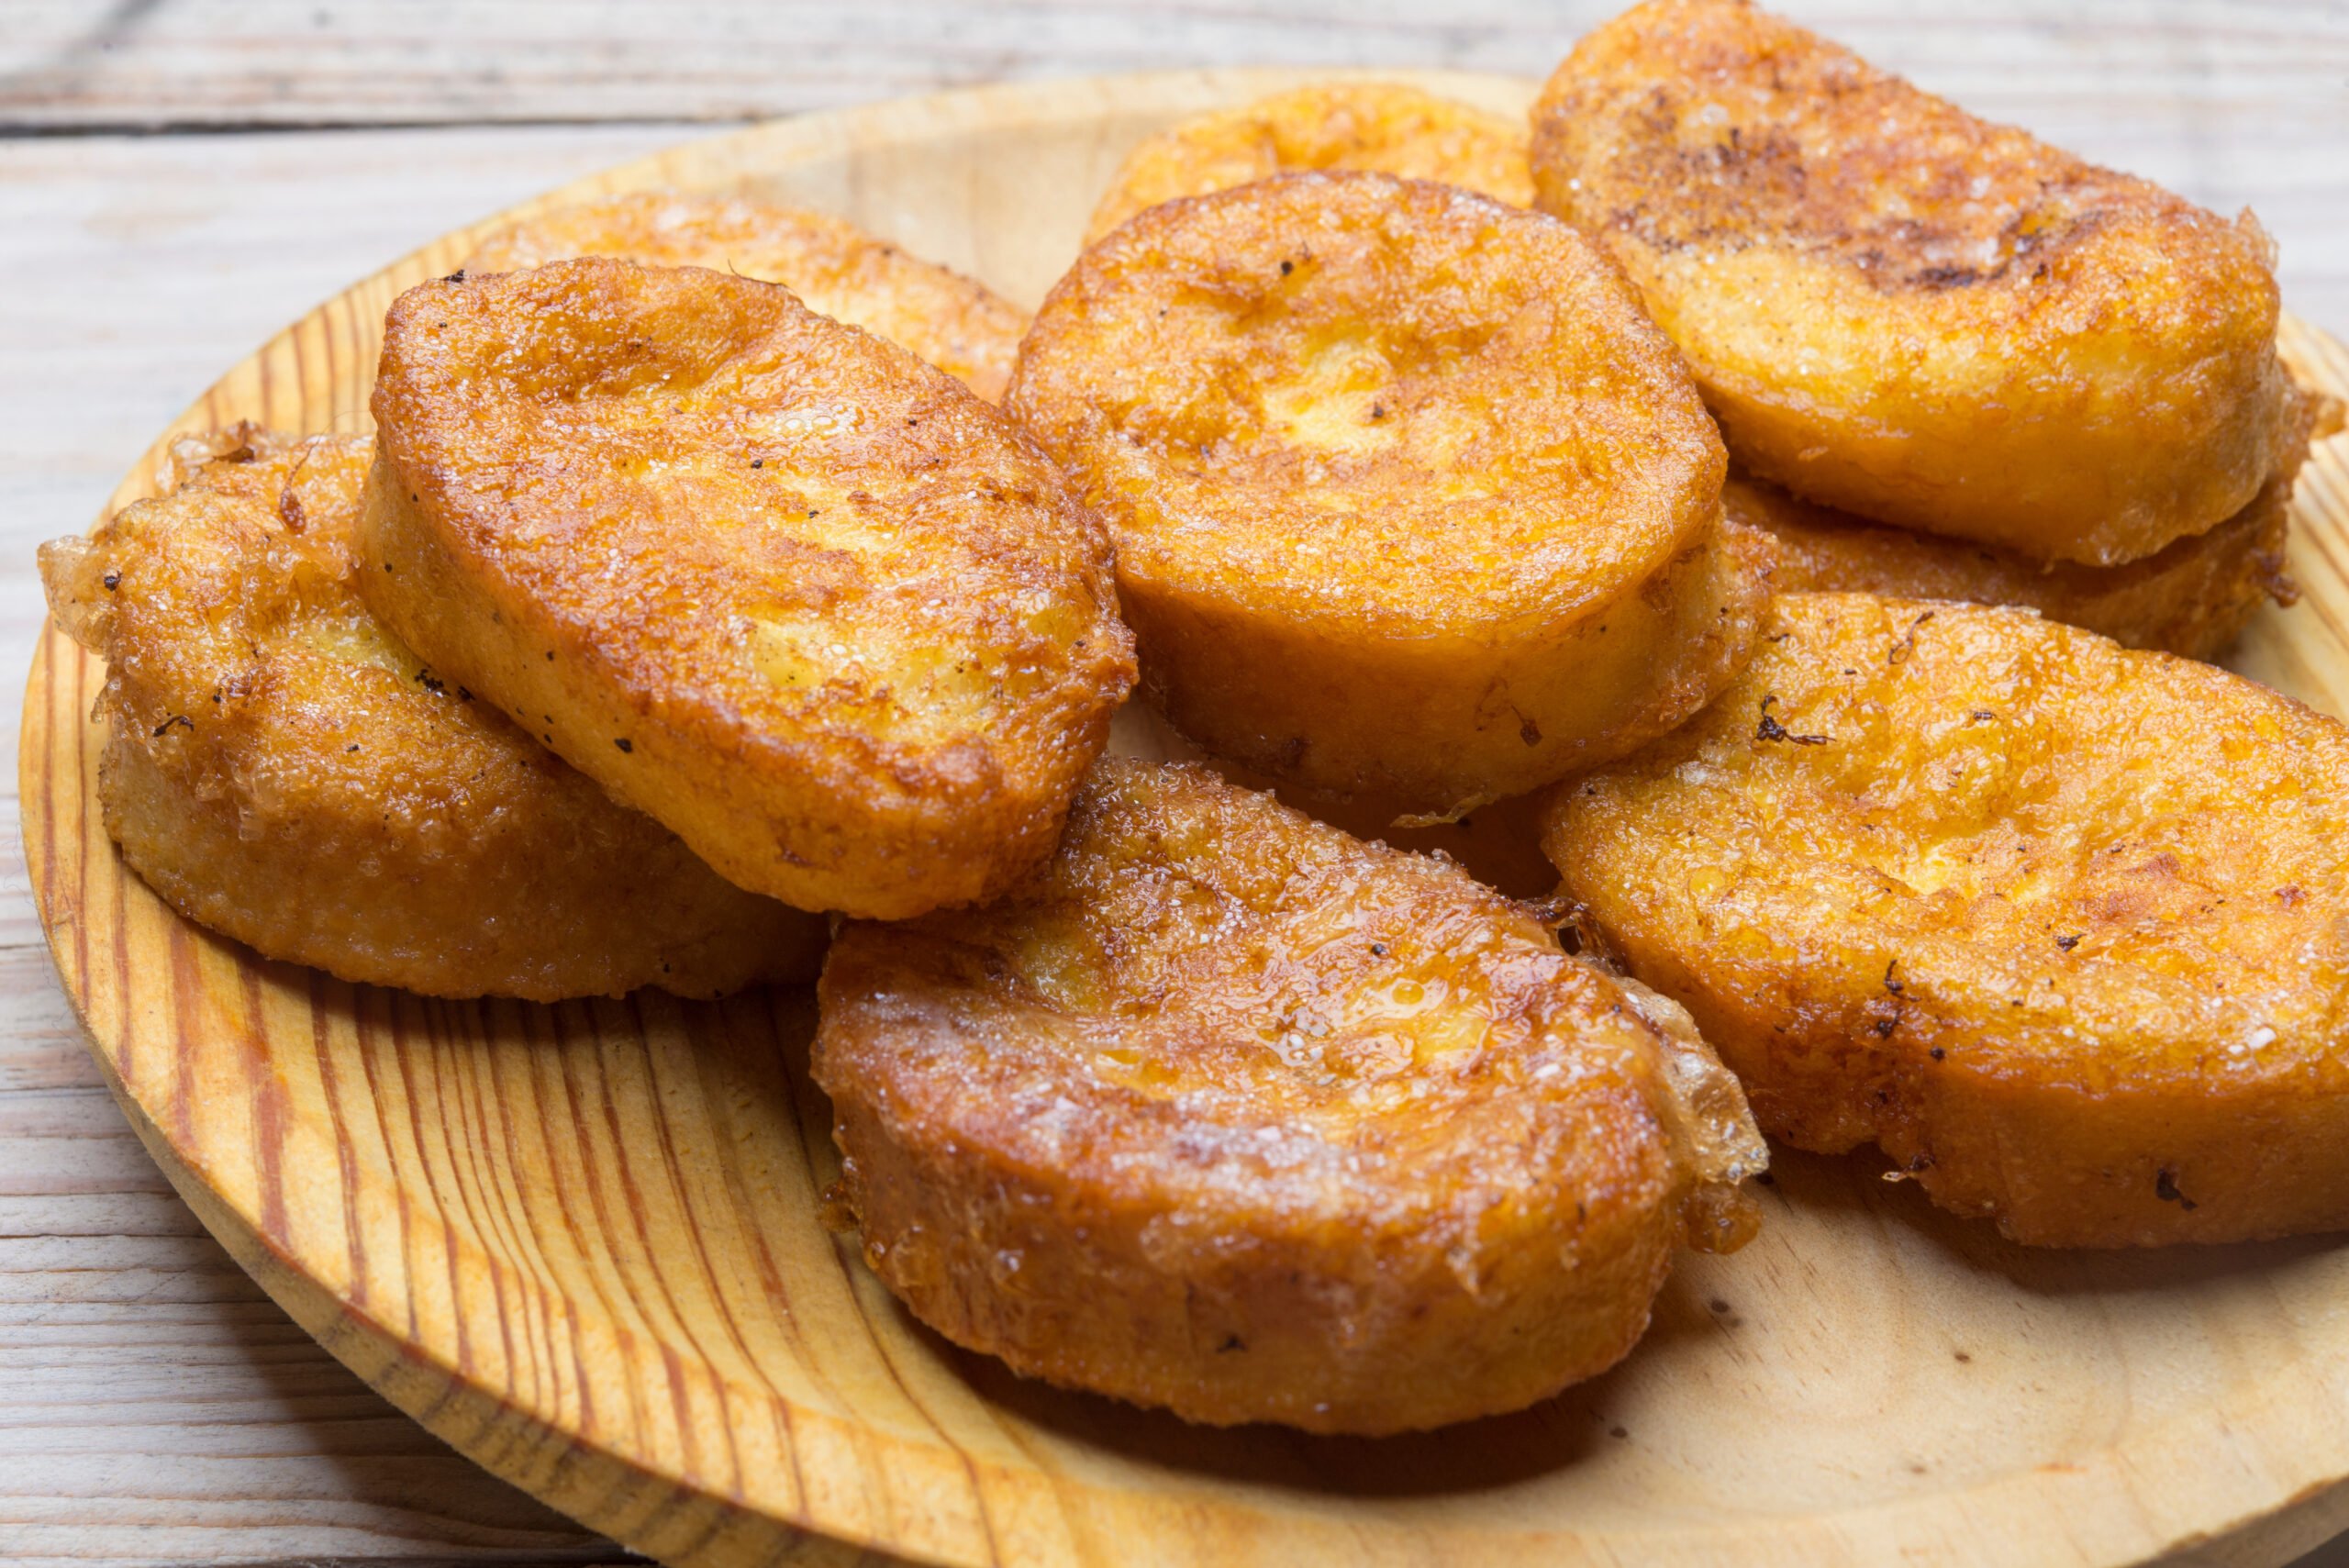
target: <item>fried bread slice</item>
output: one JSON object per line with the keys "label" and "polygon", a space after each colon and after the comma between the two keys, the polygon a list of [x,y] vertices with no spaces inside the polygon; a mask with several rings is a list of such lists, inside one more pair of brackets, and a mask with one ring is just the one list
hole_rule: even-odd
{"label": "fried bread slice", "polygon": [[734,196],[651,189],[555,208],[516,222],[486,237],[462,268],[468,274],[507,272],[580,256],[608,256],[656,266],[699,266],[783,284],[818,312],[895,342],[959,379],[984,398],[999,401],[1028,317],[976,281],[921,259],[832,215]]}
{"label": "fried bread slice", "polygon": [[1086,244],[1096,242],[1141,210],[1181,197],[1202,195],[1292,171],[1364,170],[1461,186],[1514,206],[1530,207],[1534,198],[1524,124],[1415,88],[1385,83],[1329,83],[1276,94],[1250,104],[1190,118],[1141,142],[1127,158],[1087,225]]}
{"label": "fried bread slice", "polygon": [[2096,1246],[2227,1240],[2349,1227],[2349,728],[2262,686],[2195,661],[2134,651],[2024,611],[1840,594],[1780,595],[1761,653],[1705,715],[1631,759],[1565,785],[1553,800],[1544,845],[1598,932],[1634,975],[1685,1004],[1743,1083],[1764,1129],[1804,1148],[1831,1152],[1876,1142],[1938,1203],[2031,1243]]}
{"label": "fried bread slice", "polygon": [[1685,353],[1742,466],[1809,499],[1887,523],[1989,544],[2036,560],[2112,565],[2145,557],[2240,512],[2292,457],[2295,398],[2275,350],[2278,306],[2270,241],[2249,217],[2226,221],[2145,181],[2093,166],[2017,130],[1983,122],[1743,0],[1650,0],[1585,37],[1556,71],[1535,110],[1534,163],[1542,206],[1583,227],[1625,268],[1661,327]]}
{"label": "fried bread slice", "polygon": [[43,546],[41,570],[59,623],[109,666],[96,710],[109,730],[97,785],[106,826],[134,871],[186,916],[274,957],[320,967],[342,978],[447,996],[507,995],[540,1000],[624,993],[651,984],[688,996],[720,994],[756,981],[812,979],[827,936],[820,918],[731,887],[652,820],[624,808],[457,684],[425,667],[368,613],[358,594],[352,543],[373,442],[354,436],[289,437],[242,427],[179,443],[161,497],[129,506],[95,533]]}
{"label": "fried bread slice", "polygon": [[1524,791],[1627,751],[1698,708],[1746,653],[1764,594],[1752,539],[1723,529],[1720,439],[1683,367],[1610,263],[1568,226],[1456,188],[1353,172],[1293,173],[1149,209],[1085,253],[1044,304],[1022,349],[1008,404],[1068,469],[1115,536],[1121,603],[1141,643],[1146,690],[1177,728],[1211,752],[1272,778],[1440,817]]}
{"label": "fried bread slice", "polygon": [[362,532],[368,600],[385,623],[449,677],[484,695],[613,794],[666,824],[730,881],[805,907],[893,918],[992,895],[1048,855],[1067,803],[1134,676],[1101,528],[1031,442],[998,411],[907,351],[809,311],[784,288],[707,270],[585,259],[409,290],[392,306],[373,404],[380,432]]}
{"label": "fried bread slice", "polygon": [[1520,1407],[1613,1364],[1637,1340],[1677,1248],[1730,1251],[1749,1236],[1756,1216],[1739,1182],[1761,1171],[1765,1153],[1731,1079],[1673,1006],[1565,953],[1534,916],[1441,861],[1366,845],[1194,765],[1111,759],[1092,774],[1047,871],[997,905],[903,923],[845,925],[821,983],[814,1075],[834,1100],[846,1197],[870,1264],[922,1319],[958,1343],[1001,1357],[1021,1373],[1221,1424],[1268,1419],[1322,1432],[1390,1433]]}
{"label": "fried bread slice", "polygon": [[1778,592],[1864,592],[1892,597],[2028,606],[2049,617],[2108,636],[2126,646],[2210,661],[2231,645],[2263,604],[2292,605],[2299,595],[2288,564],[2290,481],[2272,479],[2243,511],[2209,531],[2175,541],[2153,556],[2115,567],[2037,563],[2004,550],[1873,523],[1802,501],[1766,481],[1733,478],[1724,487],[1724,504],[1731,521],[1766,532],[1777,547],[1771,585]]}

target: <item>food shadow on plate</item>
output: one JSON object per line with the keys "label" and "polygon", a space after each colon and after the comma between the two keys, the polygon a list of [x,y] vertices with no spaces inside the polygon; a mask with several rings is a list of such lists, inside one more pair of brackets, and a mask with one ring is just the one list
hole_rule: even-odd
{"label": "food shadow on plate", "polygon": [[1319,1435],[1263,1423],[1224,1428],[1193,1425],[1165,1411],[1141,1408],[1108,1397],[1062,1389],[1019,1375],[994,1358],[960,1349],[898,1309],[908,1330],[989,1406],[1063,1442],[1187,1475],[1330,1496],[1393,1498],[1464,1494],[1508,1486],[1601,1456],[1625,1434],[1594,1397],[1607,1379],[1578,1386],[1521,1411],[1431,1430],[1372,1438]]}
{"label": "food shadow on plate", "polygon": [[[2254,1242],[2114,1249],[2087,1249],[2026,1246],[2004,1239],[1990,1220],[1964,1218],[1936,1207],[1915,1182],[1903,1179],[1891,1162],[1870,1147],[1844,1156],[1807,1153],[1773,1142],[1770,1184],[1776,1196],[1809,1216],[1843,1225],[1897,1228],[1947,1266],[1998,1278],[2037,1297],[2123,1295],[2185,1287],[2268,1272],[2278,1265],[2322,1256],[2349,1247],[2349,1235],[2312,1235]],[[1765,1212],[1764,1237],[1770,1235],[1770,1220],[1783,1217]]]}

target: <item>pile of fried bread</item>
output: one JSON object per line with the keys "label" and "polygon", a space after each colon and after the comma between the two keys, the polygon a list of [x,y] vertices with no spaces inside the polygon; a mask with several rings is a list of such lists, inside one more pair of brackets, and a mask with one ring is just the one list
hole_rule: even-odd
{"label": "pile of fried bread", "polygon": [[[41,553],[54,615],[106,666],[101,802],[127,862],[178,910],[268,956],[439,996],[559,997],[817,981],[814,1074],[835,1106],[841,1203],[871,1268],[926,1324],[1028,1374],[1217,1422],[1380,1434],[1523,1407],[1629,1352],[1678,1250],[1733,1251],[1754,1232],[1766,1135],[1811,1151],[1876,1147],[1937,1204],[2039,1246],[2124,1247],[2349,1229],[2349,728],[2210,662],[2266,602],[2290,603],[2285,539],[2295,470],[2339,417],[2279,362],[2272,247],[2261,230],[1971,116],[1741,0],[1650,0],[1578,42],[1522,123],[1393,84],[1315,86],[1174,127],[1134,150],[1036,315],[828,215],[657,190],[540,213],[390,308],[367,436],[230,428],[178,443],[161,495]],[[1475,859],[1410,851],[1472,817],[1519,824],[1547,896],[1514,898]],[[1108,755],[1113,716],[1135,688],[1198,761]]]}

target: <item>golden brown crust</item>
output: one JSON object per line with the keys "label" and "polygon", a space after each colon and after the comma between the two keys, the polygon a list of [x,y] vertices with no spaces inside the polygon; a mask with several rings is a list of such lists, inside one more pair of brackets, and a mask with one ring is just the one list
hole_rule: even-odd
{"label": "golden brown crust", "polygon": [[1542,206],[1586,228],[1628,271],[1661,327],[1683,349],[1742,465],[1807,497],[1872,518],[1991,544],[2033,558],[2111,565],[2141,558],[2239,512],[2288,457],[2293,399],[2274,350],[2278,305],[2267,239],[2248,217],[2231,224],[2143,181],[2094,167],[2015,130],[1986,123],[1741,0],[1652,0],[1586,37],[1556,72],[1535,111],[1534,165]]}
{"label": "golden brown crust", "polygon": [[813,310],[895,342],[961,380],[982,397],[999,402],[1028,317],[981,284],[902,250],[831,215],[731,197],[656,189],[609,196],[542,213],[489,235],[463,267],[468,274],[507,272],[579,256],[608,256],[659,266],[697,266],[783,284]]}
{"label": "golden brown crust", "polygon": [[373,406],[381,433],[362,530],[366,594],[383,619],[448,673],[495,702],[620,799],[655,816],[736,884],[806,906],[893,918],[991,895],[1049,854],[1063,812],[1134,675],[1099,522],[1068,496],[1051,463],[997,411],[906,351],[809,312],[784,289],[726,274],[593,259],[411,290],[392,306]]}
{"label": "golden brown crust", "polygon": [[2007,550],[1875,524],[1802,501],[1764,480],[1731,479],[1724,488],[1724,505],[1732,521],[1768,533],[1777,548],[1771,585],[1776,592],[1865,592],[1891,597],[2016,605],[2111,638],[2124,645],[2210,661],[2229,646],[2263,603],[2293,604],[2299,595],[2287,566],[2290,481],[2272,479],[2241,513],[2204,533],[2177,540],[2152,557],[2116,567],[2035,563]]}
{"label": "golden brown crust", "polygon": [[1395,798],[1410,811],[1440,814],[1529,789],[1620,751],[1692,712],[1744,656],[1762,595],[1754,561],[1720,525],[1720,443],[1676,356],[1647,321],[1617,271],[1564,225],[1450,187],[1354,172],[1293,174],[1150,209],[1087,252],[1052,291],[1023,347],[1008,401],[1101,509],[1116,539],[1121,601],[1141,641],[1148,688],[1177,727],[1214,753],[1310,788]]}
{"label": "golden brown crust", "polygon": [[1554,801],[1544,846],[1607,941],[1639,977],[1685,1003],[1742,1080],[1763,1127],[1801,1147],[1831,1151],[1875,1140],[1947,1208],[1992,1218],[2017,1240],[2101,1246],[2238,1239],[2349,1227],[2349,728],[2261,686],[2195,662],[2136,651],[2026,612],[1842,595],[1780,595],[1762,653],[1703,717],[1631,759],[1568,785]]}
{"label": "golden brown crust", "polygon": [[1185,121],[1143,141],[1128,156],[1090,220],[1085,243],[1090,246],[1140,211],[1177,198],[1203,195],[1292,171],[1360,170],[1460,186],[1522,208],[1534,201],[1524,125],[1473,106],[1399,84],[1332,83],[1304,87]]}
{"label": "golden brown crust", "polygon": [[371,617],[355,592],[352,538],[372,444],[362,437],[285,438],[246,427],[183,444],[164,497],[125,508],[94,535],[44,546],[42,571],[59,622],[109,666],[97,710],[111,728],[98,783],[106,824],[134,870],[182,912],[273,957],[312,964],[347,979],[451,996],[498,995],[548,1000],[660,985],[684,995],[714,995],[760,980],[811,977],[826,936],[819,919],[729,886],[659,825],[621,806],[461,689],[424,668]]}
{"label": "golden brown crust", "polygon": [[1765,1158],[1733,1084],[1674,1006],[1565,955],[1531,915],[1438,861],[1367,846],[1191,766],[1104,760],[1077,801],[1063,849],[1041,877],[989,909],[843,928],[823,976],[813,1072],[836,1106],[846,1188],[872,1267],[930,1326],[1027,1373],[1219,1423],[1270,1419],[1320,1431],[1386,1433],[1516,1408],[1611,1365],[1637,1338],[1677,1245],[1728,1250],[1749,1235],[1754,1217],[1737,1184]]}

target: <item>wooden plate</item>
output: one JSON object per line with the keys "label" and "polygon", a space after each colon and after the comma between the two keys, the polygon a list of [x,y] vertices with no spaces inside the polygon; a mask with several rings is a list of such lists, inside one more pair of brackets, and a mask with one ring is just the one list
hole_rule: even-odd
{"label": "wooden plate", "polygon": [[[2331,1240],[2114,1256],[2022,1251],[1938,1213],[1866,1162],[1782,1156],[1761,1240],[1736,1257],[1684,1261],[1642,1346],[1621,1369],[1532,1411],[1418,1439],[1331,1441],[1264,1429],[1219,1432],[1024,1384],[921,1331],[818,1223],[818,1196],[835,1173],[827,1107],[802,1071],[812,1006],[796,992],[690,1006],[659,995],[555,1006],[425,1001],[264,961],[177,917],[122,867],[93,802],[98,668],[52,628],[35,660],[25,709],[21,781],[29,873],[61,976],[118,1098],[157,1161],[213,1232],[302,1325],[395,1402],[473,1458],[596,1529],[678,1564],[849,1560],[860,1545],[948,1563],[2118,1563],[2186,1551],[2223,1562],[2278,1562],[2349,1523],[2349,1244]],[[1069,260],[1093,198],[1131,141],[1178,115],[1290,83],[1294,72],[1214,72],[975,91],[765,126],[635,163],[548,198],[661,183],[744,190],[836,210],[1032,303]],[[292,430],[358,428],[389,300],[468,253],[472,231],[446,238],[323,306],[235,368],[165,435],[248,417]],[[2255,625],[2237,666],[2337,714],[2349,710],[2349,472],[2337,441],[2302,478],[2295,561],[2308,599]],[[2349,395],[2349,351],[2288,322],[2285,345],[2307,376]],[[1508,79],[1429,75],[1427,84],[1515,110],[1529,88]],[[112,504],[150,493],[151,453]]]}

